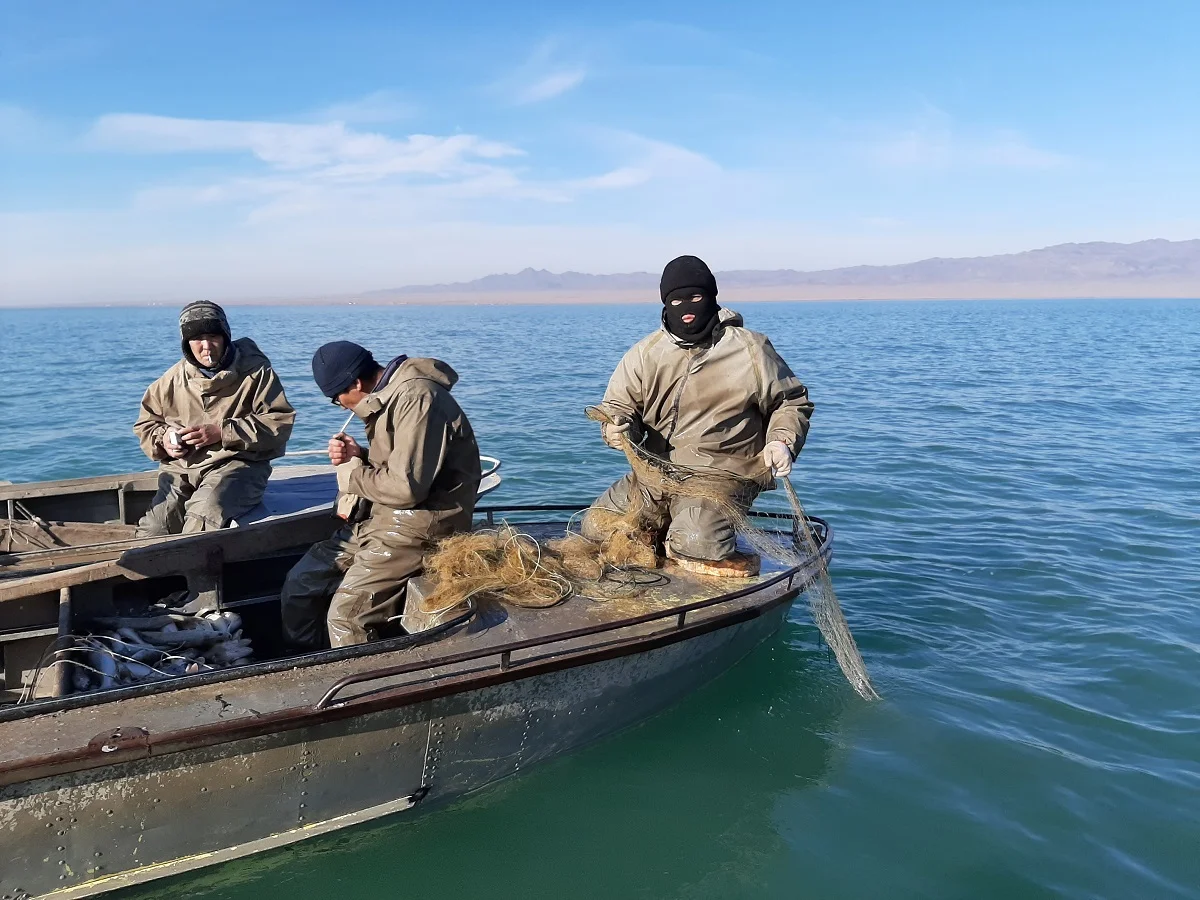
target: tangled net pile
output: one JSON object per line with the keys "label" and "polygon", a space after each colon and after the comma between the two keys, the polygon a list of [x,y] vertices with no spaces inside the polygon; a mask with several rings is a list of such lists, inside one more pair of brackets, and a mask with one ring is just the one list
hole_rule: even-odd
{"label": "tangled net pile", "polygon": [[[604,581],[635,590],[663,580],[652,571],[658,564],[656,540],[664,525],[662,500],[675,496],[700,500],[719,509],[742,539],[757,553],[788,566],[815,566],[806,588],[813,619],[852,687],[867,700],[878,699],[843,613],[819,547],[790,480],[781,478],[796,522],[791,546],[752,524],[747,511],[757,490],[770,483],[771,475],[764,469],[758,479],[746,479],[717,469],[683,466],[652,453],[623,437],[622,446],[635,481],[627,511],[593,508],[586,512],[588,533],[601,536],[596,541],[568,528],[566,536],[543,544],[509,525],[448,537],[425,560],[425,568],[437,586],[420,604],[426,614],[441,614],[478,595],[494,595],[515,606],[539,608],[552,606],[574,594],[585,594],[582,585]],[[601,422],[610,421],[600,409],[589,407],[588,417]]]}

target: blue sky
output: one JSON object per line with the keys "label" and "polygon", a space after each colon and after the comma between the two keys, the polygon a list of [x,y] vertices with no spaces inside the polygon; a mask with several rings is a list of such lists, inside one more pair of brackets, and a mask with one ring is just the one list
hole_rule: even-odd
{"label": "blue sky", "polygon": [[1075,2],[607,3],[576,9],[509,3],[44,2],[0,1],[0,303],[310,296],[470,278],[527,266],[600,272],[656,269],[677,253],[698,252],[717,268],[810,268],[1013,251],[1060,242],[1200,237],[1200,4]]}

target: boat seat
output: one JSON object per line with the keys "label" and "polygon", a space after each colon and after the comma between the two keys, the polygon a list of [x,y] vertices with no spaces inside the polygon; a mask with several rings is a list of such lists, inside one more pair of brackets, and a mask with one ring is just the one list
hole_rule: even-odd
{"label": "boat seat", "polygon": [[[337,493],[336,476],[332,466],[296,466],[277,469],[272,475],[261,503],[248,513],[231,522],[231,526],[251,524],[293,514],[332,507],[333,499]],[[297,470],[294,474],[288,470],[293,468]]]}

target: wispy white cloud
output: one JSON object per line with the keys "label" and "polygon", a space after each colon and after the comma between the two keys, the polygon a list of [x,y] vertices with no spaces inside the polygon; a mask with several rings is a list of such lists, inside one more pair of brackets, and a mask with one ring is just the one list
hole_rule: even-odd
{"label": "wispy white cloud", "polygon": [[17,149],[29,147],[38,144],[48,137],[51,129],[48,123],[22,106],[0,102],[0,148],[9,149]]}
{"label": "wispy white cloud", "polygon": [[930,108],[911,122],[899,127],[873,126],[857,129],[863,134],[855,142],[866,161],[883,169],[942,170],[960,168],[1050,169],[1067,165],[1073,161],[1066,155],[1034,146],[1019,132],[1006,129],[995,130],[969,129],[957,126],[950,116],[939,110]]}
{"label": "wispy white cloud", "polygon": [[520,154],[516,147],[463,134],[445,137],[417,134],[399,140],[378,133],[355,131],[342,122],[315,124],[252,121],[191,119],[137,114],[114,114],[101,117],[86,136],[85,143],[92,148],[137,153],[223,153],[248,152],[274,168],[287,171],[320,169],[324,178],[382,177],[389,174],[408,173],[447,175],[471,169],[467,161],[473,158],[492,160]]}
{"label": "wispy white cloud", "polygon": [[388,90],[379,90],[356,99],[334,104],[318,111],[313,117],[316,121],[329,121],[363,125],[386,124],[410,119],[418,113],[418,106],[399,92]]}
{"label": "wispy white cloud", "polygon": [[1032,169],[1055,168],[1071,164],[1074,160],[1068,155],[1032,146],[1018,133],[1010,131],[1000,131],[976,143],[973,149],[975,157],[981,164],[1015,168],[1027,168]]}
{"label": "wispy white cloud", "polygon": [[605,173],[572,181],[571,185],[580,190],[605,190],[631,188],[657,180],[689,179],[694,183],[710,182],[722,175],[722,168],[709,158],[679,145],[648,138],[631,132],[591,129],[590,133],[600,142],[608,144],[616,153],[630,161]]}
{"label": "wispy white cloud", "polygon": [[567,93],[582,84],[589,74],[587,66],[579,61],[580,52],[577,46],[569,63],[560,60],[558,50],[560,40],[548,39],[541,42],[523,63],[491,85],[491,91],[513,105],[528,105],[547,101]]}
{"label": "wispy white cloud", "polygon": [[[595,175],[546,178],[519,147],[469,134],[394,136],[356,129],[341,121],[312,123],[193,119],[139,114],[112,114],[99,118],[85,136],[85,147],[104,152],[205,155],[204,168],[138,190],[133,200],[134,208],[149,214],[190,207],[224,211],[245,223],[307,219],[397,221],[445,221],[472,215],[481,204],[518,203],[564,204],[597,193],[634,189],[687,177],[698,183],[720,177],[722,169],[706,157],[680,146],[627,132],[593,129],[586,134],[589,147],[606,153],[617,164]],[[224,177],[211,174],[218,163],[206,158],[223,154],[257,159],[260,171],[247,171],[243,162],[236,163]]]}
{"label": "wispy white cloud", "polygon": [[586,76],[586,70],[579,68],[553,72],[531,83],[518,88],[514,100],[517,105],[524,105],[545,101],[563,94],[579,86],[584,80]]}

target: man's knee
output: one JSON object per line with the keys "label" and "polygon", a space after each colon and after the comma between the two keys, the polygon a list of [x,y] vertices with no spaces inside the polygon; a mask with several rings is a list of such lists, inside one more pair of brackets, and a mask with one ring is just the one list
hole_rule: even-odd
{"label": "man's knee", "polygon": [[365,621],[371,608],[371,597],[366,592],[343,586],[333,595],[326,618],[326,624],[331,647],[350,646],[365,643],[375,637],[375,629]]}
{"label": "man's knee", "polygon": [[668,529],[667,542],[669,549],[678,555],[701,560],[722,560],[730,558],[736,551],[736,531],[727,517],[715,510],[697,504],[677,510]]}
{"label": "man's knee", "polygon": [[[584,537],[597,541],[607,538],[612,532],[612,521],[614,517],[626,516],[632,503],[637,502],[643,514],[653,520],[650,524],[660,530],[665,519],[665,506],[642,490],[635,487],[631,477],[627,474],[608,488],[583,514],[580,524],[580,531]],[[634,496],[635,489],[639,491],[638,496]]]}
{"label": "man's knee", "polygon": [[240,461],[231,461],[209,472],[187,503],[184,533],[218,530],[225,527],[233,520],[258,506],[264,494],[271,469],[269,463],[244,463]]}
{"label": "man's knee", "polygon": [[428,546],[422,542],[384,542],[374,536],[365,538],[355,552],[354,562],[339,585],[330,605],[327,620],[330,642],[335,647],[363,643],[385,635],[390,629],[389,622],[404,613],[408,580],[421,571],[423,554]]}
{"label": "man's knee", "polygon": [[189,504],[185,511],[182,533],[189,534],[220,530],[226,526],[229,520],[225,518],[219,509],[214,509],[210,506],[197,507]]}
{"label": "man's knee", "polygon": [[165,498],[157,499],[138,523],[136,533],[137,538],[163,536],[181,533],[185,524],[184,510],[185,506],[185,498],[179,493],[170,493]]}

